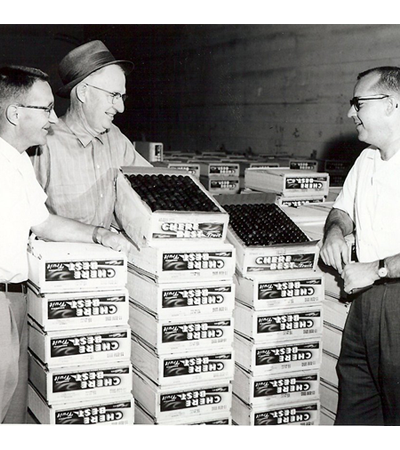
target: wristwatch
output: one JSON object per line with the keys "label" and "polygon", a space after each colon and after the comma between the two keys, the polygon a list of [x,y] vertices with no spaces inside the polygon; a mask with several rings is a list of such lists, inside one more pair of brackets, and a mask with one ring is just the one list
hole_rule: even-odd
{"label": "wristwatch", "polygon": [[380,259],[382,260],[379,260],[378,273],[379,278],[384,278],[388,276],[388,271],[386,267],[385,268],[385,263],[384,259]]}

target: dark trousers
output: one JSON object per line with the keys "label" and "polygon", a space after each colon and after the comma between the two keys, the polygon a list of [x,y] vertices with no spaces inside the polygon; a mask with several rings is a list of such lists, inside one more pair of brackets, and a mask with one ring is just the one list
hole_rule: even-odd
{"label": "dark trousers", "polygon": [[335,425],[400,425],[400,282],[374,286],[355,299],[351,306],[343,334],[341,351],[337,367],[339,382],[339,401]]}

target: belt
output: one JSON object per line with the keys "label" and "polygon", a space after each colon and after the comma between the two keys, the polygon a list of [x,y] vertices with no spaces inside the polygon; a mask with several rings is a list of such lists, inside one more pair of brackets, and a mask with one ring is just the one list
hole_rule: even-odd
{"label": "belt", "polygon": [[0,283],[0,292],[7,292],[22,293],[26,293],[27,291],[26,282],[23,282],[19,283]]}

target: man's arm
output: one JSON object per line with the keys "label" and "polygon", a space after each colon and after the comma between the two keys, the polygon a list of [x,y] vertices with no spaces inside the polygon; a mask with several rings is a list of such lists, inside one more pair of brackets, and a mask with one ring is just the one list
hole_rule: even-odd
{"label": "man's arm", "polygon": [[341,274],[344,265],[346,265],[349,261],[349,251],[348,246],[345,240],[345,236],[351,234],[354,228],[354,224],[348,213],[336,208],[332,208],[327,218],[324,229],[323,245],[320,251],[320,256],[324,263],[333,267]]}
{"label": "man's arm", "polygon": [[124,253],[128,255],[131,245],[126,238],[119,234],[111,232],[104,228],[97,228],[91,225],[84,224],[71,219],[66,218],[50,214],[46,220],[40,224],[32,227],[32,231],[39,237],[52,241],[74,242],[93,243],[93,233],[96,232],[97,240],[102,245]]}

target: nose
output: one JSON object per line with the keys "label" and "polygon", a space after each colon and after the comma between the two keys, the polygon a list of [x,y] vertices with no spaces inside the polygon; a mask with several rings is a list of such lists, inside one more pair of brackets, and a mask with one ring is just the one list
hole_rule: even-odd
{"label": "nose", "polygon": [[348,118],[350,118],[354,116],[357,116],[357,112],[353,104],[349,109],[347,115]]}
{"label": "nose", "polygon": [[114,107],[118,113],[123,113],[125,109],[125,106],[124,101],[121,96],[113,105]]}
{"label": "nose", "polygon": [[59,119],[58,118],[56,114],[54,109],[52,109],[50,113],[49,120],[49,122],[54,124],[58,122]]}

